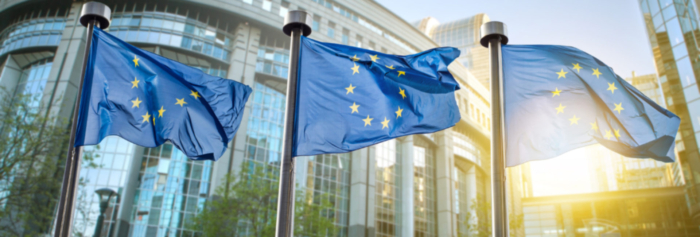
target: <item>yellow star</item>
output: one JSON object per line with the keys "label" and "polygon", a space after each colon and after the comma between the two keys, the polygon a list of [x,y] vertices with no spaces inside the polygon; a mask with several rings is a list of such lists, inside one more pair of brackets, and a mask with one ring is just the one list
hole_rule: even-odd
{"label": "yellow star", "polygon": [[188,104],[184,101],[184,98],[180,99],[177,99],[176,97],[177,102],[174,104],[179,105],[182,107],[184,104]]}
{"label": "yellow star", "polygon": [[146,115],[142,115],[143,120],[142,123],[145,122],[149,122],[149,120],[151,116],[147,111]]}
{"label": "yellow star", "polygon": [[352,106],[348,106],[352,109],[351,114],[356,112],[359,113],[358,108],[361,105],[356,105],[356,104],[354,101]]}
{"label": "yellow star", "polygon": [[197,93],[199,92],[193,91],[191,89],[191,93],[190,95],[194,97],[196,101],[198,98],[198,97],[202,97]]}
{"label": "yellow star", "polygon": [[610,130],[606,130],[606,133],[605,138],[609,140],[610,139],[613,137],[612,132]]}
{"label": "yellow star", "polygon": [[560,72],[557,72],[558,76],[557,80],[558,79],[562,77],[566,78],[565,75],[569,72],[565,72],[562,68]]}
{"label": "yellow star", "polygon": [[600,73],[598,68],[595,69],[593,69],[593,75],[596,75],[597,78],[599,78],[599,75],[603,74],[601,72]]}
{"label": "yellow star", "polygon": [[559,89],[555,87],[555,91],[552,91],[552,95],[553,93],[552,97],[556,96],[560,96],[561,89],[560,91]]}
{"label": "yellow star", "polygon": [[390,121],[386,119],[386,116],[383,122],[381,122],[382,124],[382,129],[387,128],[388,128],[388,124]]}
{"label": "yellow star", "polygon": [[620,136],[619,129],[614,129],[614,132],[615,136],[619,138]]}
{"label": "yellow star", "polygon": [[136,55],[134,55],[134,59],[132,61],[134,62],[135,66],[136,67],[140,66],[139,65],[138,61],[139,63],[139,57],[138,59]]}
{"label": "yellow star", "polygon": [[570,124],[570,125],[577,124],[578,124],[578,120],[581,118],[578,118],[574,115],[573,117],[569,119],[571,123]]}
{"label": "yellow star", "polygon": [[402,76],[400,75],[405,75],[405,71],[398,71],[398,77]]}
{"label": "yellow star", "polygon": [[159,118],[162,117],[164,112],[166,111],[163,107],[162,105],[160,110],[158,110],[159,116],[158,115]]}
{"label": "yellow star", "polygon": [[365,126],[370,125],[371,127],[371,122],[373,119],[374,118],[370,118],[369,114],[366,119],[363,119],[364,123]]}
{"label": "yellow star", "polygon": [[592,130],[596,130],[597,132],[598,129],[597,122],[593,122],[595,123],[589,123],[591,124],[591,128]]}
{"label": "yellow star", "polygon": [[609,90],[613,93],[611,94],[614,94],[614,90],[619,89],[615,87],[615,83],[614,82],[612,83],[608,83],[609,86],[607,90]]}
{"label": "yellow star", "polygon": [[405,91],[405,90],[400,88],[398,89],[400,89],[399,93],[402,97],[403,100],[406,96]]}
{"label": "yellow star", "polygon": [[351,83],[350,86],[346,88],[345,88],[347,92],[346,93],[346,94],[353,93],[354,95],[354,89],[357,87],[353,87]]}
{"label": "yellow star", "polygon": [[373,55],[375,56],[370,55],[371,60],[374,62],[376,62],[376,60],[381,59],[377,56],[379,55]]}
{"label": "yellow star", "polygon": [[389,66],[385,66],[388,68],[392,70],[395,69],[393,65]]}
{"label": "yellow star", "polygon": [[141,102],[137,96],[136,100],[132,100],[131,103],[132,101],[132,108],[136,107],[139,108],[139,106],[142,101]]}
{"label": "yellow star", "polygon": [[353,75],[357,73],[359,73],[359,66],[355,64],[354,63],[354,67],[350,68],[353,70]]}
{"label": "yellow star", "polygon": [[359,61],[359,57],[358,59],[356,55],[354,55],[354,56],[350,58],[354,61]]}
{"label": "yellow star", "polygon": [[138,84],[140,81],[135,77],[134,81],[130,82],[132,83],[132,88],[138,88]]}
{"label": "yellow star", "polygon": [[580,68],[581,69],[583,68],[579,66],[579,63],[572,63],[573,67],[573,69],[577,70],[577,72],[580,72]]}
{"label": "yellow star", "polygon": [[402,117],[402,113],[403,109],[399,108],[401,107],[399,106],[397,111],[395,112],[397,115],[397,119],[400,117]]}
{"label": "yellow star", "polygon": [[624,111],[624,109],[621,105],[621,103],[617,104],[615,104],[615,108],[614,110],[618,112],[619,115],[623,109]]}
{"label": "yellow star", "polygon": [[155,115],[152,120],[153,120],[153,124],[155,125]]}
{"label": "yellow star", "polygon": [[560,107],[554,108],[557,110],[557,114],[562,113],[564,113],[564,108],[566,108],[566,106],[562,106],[561,102],[559,106]]}

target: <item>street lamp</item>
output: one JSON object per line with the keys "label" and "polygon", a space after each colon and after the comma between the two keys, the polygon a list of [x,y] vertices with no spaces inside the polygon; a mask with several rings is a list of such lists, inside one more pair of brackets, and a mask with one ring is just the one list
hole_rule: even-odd
{"label": "street lamp", "polygon": [[99,197],[100,205],[100,214],[96,223],[96,225],[94,233],[94,237],[98,237],[100,235],[102,227],[104,220],[104,214],[106,210],[109,205],[109,202],[112,197],[118,195],[114,190],[107,188],[103,188],[95,191]]}

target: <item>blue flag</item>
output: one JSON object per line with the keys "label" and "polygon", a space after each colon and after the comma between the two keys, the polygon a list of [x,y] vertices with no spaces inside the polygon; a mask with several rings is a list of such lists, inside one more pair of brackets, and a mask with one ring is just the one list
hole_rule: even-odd
{"label": "blue flag", "polygon": [[137,48],[95,27],[92,40],[81,100],[75,146],[95,145],[107,136],[116,135],[138,145],[146,147],[155,147],[169,141],[190,158],[214,160],[221,156],[237,130],[241,121],[244,107],[252,89],[244,84],[206,74],[200,70]]}
{"label": "blue flag", "polygon": [[529,161],[552,158],[577,148],[598,143],[624,156],[640,158],[652,158],[660,161],[671,162],[675,160],[674,149],[675,139],[680,123],[679,117],[661,107],[614,73],[612,69],[594,57],[573,47],[545,45],[507,45],[503,47],[503,60],[505,111],[506,154],[506,166],[515,166]]}
{"label": "blue flag", "polygon": [[320,42],[302,37],[300,51],[298,97],[293,155],[298,156],[348,152],[395,138],[412,134],[436,132],[454,126],[461,118],[455,99],[454,92],[459,86],[446,67],[460,54],[456,48],[438,48],[411,55],[403,56],[391,55],[349,46]]}

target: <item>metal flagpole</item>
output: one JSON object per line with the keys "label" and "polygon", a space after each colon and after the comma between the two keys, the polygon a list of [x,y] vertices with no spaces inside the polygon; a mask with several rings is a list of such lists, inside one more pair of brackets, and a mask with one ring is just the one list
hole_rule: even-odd
{"label": "metal flagpole", "polygon": [[93,29],[95,25],[105,30],[110,24],[111,10],[108,6],[98,2],[88,2],[83,5],[79,20],[81,24],[87,28],[86,42],[81,75],[79,85],[78,93],[71,122],[71,130],[69,147],[65,167],[60,198],[56,220],[56,226],[54,234],[55,237],[66,237],[71,236],[71,231],[78,178],[80,170],[80,164],[82,151],[82,147],[74,147],[76,134],[78,117],[87,62],[92,41]]}
{"label": "metal flagpole", "polygon": [[492,157],[492,206],[493,218],[492,233],[494,237],[504,237],[508,236],[508,218],[506,206],[506,184],[504,135],[503,110],[503,83],[501,46],[508,43],[506,25],[501,22],[492,21],[485,23],[481,26],[481,45],[489,48],[491,92],[492,128],[491,153]]}
{"label": "metal flagpole", "polygon": [[301,35],[308,36],[312,31],[310,26],[312,20],[311,15],[304,11],[296,10],[288,12],[284,22],[283,32],[291,37],[291,47],[288,80],[287,84],[285,120],[284,126],[282,162],[280,172],[280,177],[278,201],[276,231],[276,236],[281,237],[291,237],[293,234],[294,203],[295,199],[294,195],[295,187],[294,177],[295,167],[295,161],[292,156],[295,117],[296,112],[298,79],[298,72]]}

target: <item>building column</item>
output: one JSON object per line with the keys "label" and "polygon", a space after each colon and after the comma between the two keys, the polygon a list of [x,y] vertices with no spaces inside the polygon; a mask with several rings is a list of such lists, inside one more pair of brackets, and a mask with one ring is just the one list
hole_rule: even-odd
{"label": "building column", "polygon": [[433,134],[437,145],[435,157],[436,169],[436,186],[437,220],[437,236],[442,237],[449,237],[456,236],[456,231],[457,221],[455,217],[456,213],[454,207],[454,187],[456,184],[456,178],[453,173],[454,163],[452,132],[450,128]]}
{"label": "building column", "polygon": [[[260,29],[252,27],[244,23],[240,23],[237,27],[234,35],[232,51],[228,71],[227,78],[240,82],[249,86],[254,87],[255,67],[257,59],[257,53],[260,37]],[[245,152],[247,133],[247,125],[250,114],[251,107],[251,103],[246,103],[244,108],[243,117],[239,127],[227,150],[212,168],[211,190],[215,190],[220,185],[222,185],[223,180],[228,173],[236,174],[241,170],[243,161],[245,160]],[[252,100],[253,95],[251,95],[248,101]]]}
{"label": "building column", "polygon": [[82,66],[86,40],[86,27],[82,26],[78,20],[82,7],[82,3],[72,3],[61,39],[55,54],[53,61],[53,65],[50,72],[48,80],[44,89],[44,95],[51,95],[42,97],[42,104],[51,106],[49,109],[50,116],[55,116],[70,120],[77,97],[80,79],[82,72]]}
{"label": "building column", "polygon": [[[16,88],[19,82],[21,76],[22,70],[19,65],[15,61],[12,55],[8,55],[5,61],[0,68],[0,89],[4,88],[9,95],[0,94],[0,96],[7,97],[13,96],[12,94]],[[0,91],[0,93],[4,93],[5,91]]]}
{"label": "building column", "polygon": [[359,237],[375,237],[375,202],[376,194],[375,179],[376,173],[375,168],[376,162],[374,156],[374,148],[370,147],[350,152],[351,173],[350,184],[350,196],[355,198],[350,198],[348,230],[348,236]]}
{"label": "building column", "polygon": [[399,144],[401,157],[398,158],[397,162],[401,162],[400,179],[398,184],[400,191],[401,206],[398,209],[397,215],[401,215],[401,223],[397,223],[400,227],[396,236],[401,236],[410,237],[414,236],[414,191],[414,139],[413,141],[414,136],[407,136],[396,140]]}

